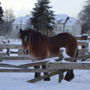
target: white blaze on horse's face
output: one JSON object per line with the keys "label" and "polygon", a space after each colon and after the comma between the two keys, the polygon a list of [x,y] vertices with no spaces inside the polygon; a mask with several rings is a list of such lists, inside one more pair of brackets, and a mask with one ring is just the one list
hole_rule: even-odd
{"label": "white blaze on horse's face", "polygon": [[28,35],[27,37],[27,32],[24,30],[20,29],[20,38],[22,42],[23,47],[26,48],[27,39]]}
{"label": "white blaze on horse's face", "polygon": [[26,43],[27,37],[26,35],[24,40],[25,40]]}

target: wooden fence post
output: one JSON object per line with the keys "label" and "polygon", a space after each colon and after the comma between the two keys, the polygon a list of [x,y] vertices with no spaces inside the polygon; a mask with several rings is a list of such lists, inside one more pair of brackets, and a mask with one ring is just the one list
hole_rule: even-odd
{"label": "wooden fence post", "polygon": [[[65,51],[61,48],[60,47],[59,54],[59,59],[60,61],[64,59],[63,52]],[[59,78],[58,82],[60,83],[62,81],[63,77],[63,70],[60,69],[58,75],[59,73]]]}
{"label": "wooden fence post", "polygon": [[24,49],[18,49],[18,55],[24,55]]}
{"label": "wooden fence post", "polygon": [[[83,54],[87,54],[87,48],[88,44],[87,46],[88,43],[87,42],[83,45],[82,46]],[[88,40],[88,34],[82,34],[81,39],[82,40],[88,41],[86,40]],[[85,61],[83,58],[82,61]]]}

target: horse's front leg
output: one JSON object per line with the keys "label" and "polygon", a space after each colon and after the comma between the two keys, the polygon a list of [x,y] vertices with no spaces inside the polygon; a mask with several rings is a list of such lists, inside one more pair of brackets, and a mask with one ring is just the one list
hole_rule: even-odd
{"label": "horse's front leg", "polygon": [[[45,76],[44,81],[50,81],[50,77],[46,77]],[[46,65],[42,65],[42,69],[46,69]],[[44,75],[47,75],[48,73],[49,72],[44,72]]]}
{"label": "horse's front leg", "polygon": [[[35,72],[35,74],[34,78],[38,78],[42,75],[38,72]],[[40,69],[40,66],[34,66],[34,69]]]}

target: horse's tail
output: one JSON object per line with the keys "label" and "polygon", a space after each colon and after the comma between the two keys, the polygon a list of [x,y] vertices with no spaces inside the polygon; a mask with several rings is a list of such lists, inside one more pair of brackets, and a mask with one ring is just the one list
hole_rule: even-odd
{"label": "horse's tail", "polygon": [[77,47],[76,56],[74,57],[78,57],[78,49]]}
{"label": "horse's tail", "polygon": [[75,59],[78,55],[78,47],[75,52],[74,57]]}
{"label": "horse's tail", "polygon": [[78,57],[78,47],[75,52],[74,57],[75,58],[74,62],[76,62],[76,58]]}

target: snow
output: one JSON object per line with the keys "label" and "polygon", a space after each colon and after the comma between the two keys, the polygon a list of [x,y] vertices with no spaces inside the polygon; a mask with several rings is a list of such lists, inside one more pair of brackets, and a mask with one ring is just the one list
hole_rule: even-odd
{"label": "snow", "polygon": [[42,81],[44,80],[34,83],[29,83],[25,81],[32,79],[34,74],[32,73],[0,73],[0,90],[33,90],[31,89],[36,90],[90,90],[90,71],[88,70],[76,70],[74,71],[75,75],[75,78],[70,82],[68,82],[64,80],[60,83],[58,83],[58,75],[52,77],[51,80],[52,81]]}
{"label": "snow", "polygon": [[[51,76],[51,81],[45,81],[41,80],[41,81],[34,83],[28,83],[27,81],[31,79],[33,79],[34,75],[34,73],[24,72],[25,73],[20,72],[16,73],[8,72],[7,73],[5,72],[1,73],[3,72],[0,72],[0,90],[33,90],[31,89],[36,90],[53,90],[51,89],[56,90],[83,90],[87,89],[85,90],[90,90],[90,70],[74,70],[75,78],[71,81],[69,82],[64,80],[63,79],[61,83],[58,83],[58,75],[56,75],[52,77]],[[29,60],[22,61],[18,60],[20,61],[14,61],[8,60],[10,61],[4,60],[3,63],[5,63],[17,65],[28,63],[33,62]],[[52,60],[53,60],[53,58],[49,59]]]}
{"label": "snow", "polygon": [[61,49],[60,47],[60,52],[61,52],[64,58],[69,58],[71,56],[67,55],[66,50],[66,48],[62,47]]}
{"label": "snow", "polygon": [[59,15],[55,15],[55,19],[56,23],[58,21],[60,21],[60,23],[65,23],[66,19],[68,16],[64,14],[57,14]]}

